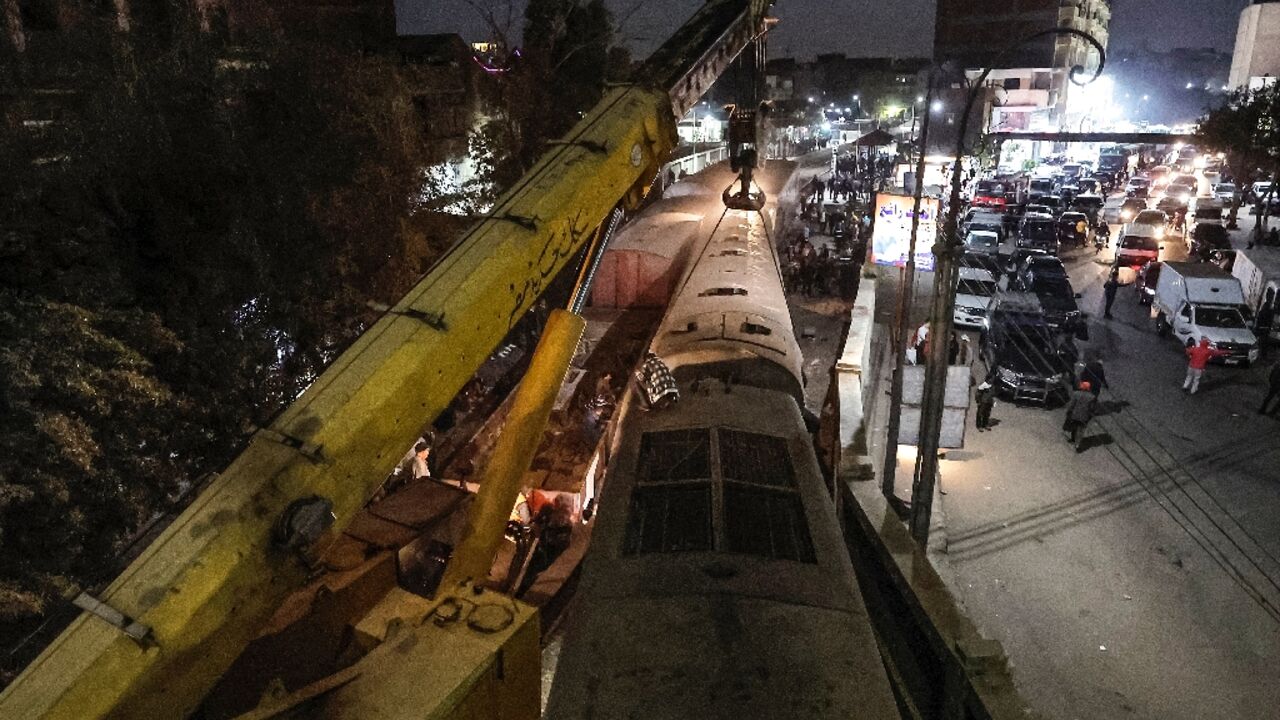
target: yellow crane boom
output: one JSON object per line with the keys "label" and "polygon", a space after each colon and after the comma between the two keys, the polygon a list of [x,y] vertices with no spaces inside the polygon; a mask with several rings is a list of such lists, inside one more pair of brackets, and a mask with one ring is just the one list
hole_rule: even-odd
{"label": "yellow crane boom", "polygon": [[637,202],[675,145],[674,124],[762,28],[767,3],[762,0],[710,0],[649,60],[639,76],[646,82],[614,88],[508,192],[413,289],[333,363],[304,394],[255,437],[243,453],[99,596],[84,603],[99,610],[80,615],[0,696],[0,718],[181,717],[187,715],[254,636],[286,594],[300,586],[308,573],[298,551],[273,543],[273,527],[294,502],[317,496],[328,502],[338,525],[343,526],[363,505],[425,421],[435,418],[617,205]]}

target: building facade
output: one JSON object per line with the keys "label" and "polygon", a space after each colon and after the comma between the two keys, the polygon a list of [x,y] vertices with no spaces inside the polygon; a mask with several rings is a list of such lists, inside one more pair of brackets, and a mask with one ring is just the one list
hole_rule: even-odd
{"label": "building facade", "polygon": [[1070,74],[1076,66],[1089,73],[1098,67],[1099,55],[1090,43],[1073,35],[1049,36],[1018,44],[1018,40],[1059,27],[1070,27],[1088,34],[1107,47],[1111,10],[1109,0],[938,0],[934,58],[941,62],[956,62],[975,78],[984,68],[994,68],[989,76],[992,128],[1011,131],[1075,129],[1089,122],[1089,114],[1100,102],[1095,96],[1100,88],[1084,90],[1070,82]]}
{"label": "building facade", "polygon": [[1259,87],[1280,75],[1280,0],[1255,0],[1241,12],[1234,49],[1229,84],[1232,88]]}

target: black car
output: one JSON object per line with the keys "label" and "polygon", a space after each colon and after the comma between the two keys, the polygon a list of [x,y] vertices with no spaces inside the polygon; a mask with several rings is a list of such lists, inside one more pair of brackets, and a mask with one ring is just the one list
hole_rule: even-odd
{"label": "black car", "polygon": [[1167,195],[1158,200],[1156,204],[1155,209],[1165,212],[1167,215],[1172,216],[1178,212],[1188,207],[1188,201],[1177,196]]}
{"label": "black car", "polygon": [[1073,211],[1061,213],[1058,220],[1059,238],[1060,242],[1083,246],[1087,242],[1089,230],[1093,225],[1088,216],[1081,212]]}
{"label": "black car", "polygon": [[1073,206],[1076,210],[1085,214],[1089,217],[1092,222],[1096,221],[1105,204],[1104,198],[1099,194],[1081,194],[1074,199]]}
{"label": "black car", "polygon": [[1023,288],[1036,296],[1042,307],[1045,322],[1054,330],[1074,335],[1087,340],[1087,330],[1077,303],[1076,294],[1066,277],[1050,274],[1040,273],[1031,275]]}
{"label": "black car", "polygon": [[1097,171],[1092,174],[1091,178],[1097,181],[1101,188],[1101,193],[1109,193],[1115,188],[1116,177],[1114,173],[1105,171]]}
{"label": "black car", "polygon": [[1019,258],[1015,272],[1016,283],[1023,289],[1029,287],[1036,279],[1055,278],[1066,280],[1068,276],[1061,260],[1057,256],[1039,253],[1030,253]]}
{"label": "black car", "polygon": [[1040,198],[1037,203],[1048,207],[1051,213],[1056,216],[1059,213],[1063,211],[1065,204],[1060,196],[1054,195],[1047,195]]}
{"label": "black car", "polygon": [[986,363],[992,370],[992,381],[1001,396],[1017,401],[1031,401],[1048,406],[1067,397],[1071,371],[1076,358],[1074,343],[1062,340],[1045,321],[1036,299],[1021,293],[1000,293],[990,306],[988,326],[981,338],[980,350]]}
{"label": "black car", "polygon": [[1039,250],[1053,254],[1058,253],[1058,230],[1056,221],[1051,216],[1043,215],[1028,215],[1021,223],[1016,243],[1017,248]]}
{"label": "black car", "polygon": [[1197,257],[1202,261],[1207,261],[1214,250],[1230,249],[1231,245],[1229,234],[1223,226],[1209,223],[1196,225],[1191,234],[1190,243],[1190,251],[1192,255]]}

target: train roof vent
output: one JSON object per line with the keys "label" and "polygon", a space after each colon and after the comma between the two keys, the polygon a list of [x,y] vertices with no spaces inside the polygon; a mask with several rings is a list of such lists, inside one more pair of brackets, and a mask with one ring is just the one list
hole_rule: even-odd
{"label": "train roof vent", "polygon": [[747,289],[738,287],[718,287],[705,290],[698,294],[701,296],[744,296],[748,295]]}
{"label": "train roof vent", "polygon": [[636,469],[637,486],[632,491],[623,546],[624,555],[656,553],[710,551],[713,546],[712,516],[711,435],[707,428],[648,432],[643,434]]}
{"label": "train roof vent", "polygon": [[799,494],[726,482],[724,492],[725,551],[806,563],[817,563],[816,556],[804,513],[803,506]]}
{"label": "train roof vent", "polygon": [[786,440],[778,437],[723,428],[718,431],[720,468],[724,483],[724,505],[725,551],[815,564],[816,557]]}
{"label": "train roof vent", "polygon": [[731,248],[720,251],[716,256],[732,256],[739,257],[748,255],[748,251],[740,248]]}
{"label": "train roof vent", "polygon": [[710,479],[710,431],[704,428],[648,432],[643,434],[637,464],[637,483],[658,483]]}
{"label": "train roof vent", "polygon": [[710,481],[702,483],[687,483],[651,486],[637,486],[632,493],[623,546],[623,555],[677,552],[703,552],[712,550],[711,497]]}
{"label": "train roof vent", "polygon": [[786,440],[780,437],[722,428],[719,433],[721,471],[725,480],[775,487],[792,488],[797,486]]}

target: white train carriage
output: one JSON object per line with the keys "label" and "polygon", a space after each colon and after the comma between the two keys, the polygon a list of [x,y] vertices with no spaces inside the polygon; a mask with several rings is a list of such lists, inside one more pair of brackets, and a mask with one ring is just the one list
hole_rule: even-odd
{"label": "white train carriage", "polygon": [[899,718],[897,709],[800,409],[801,363],[774,255],[758,216],[731,211],[689,270],[651,348],[672,367],[683,396],[672,408],[647,411],[625,403],[597,520],[548,705],[548,719],[591,719]]}

